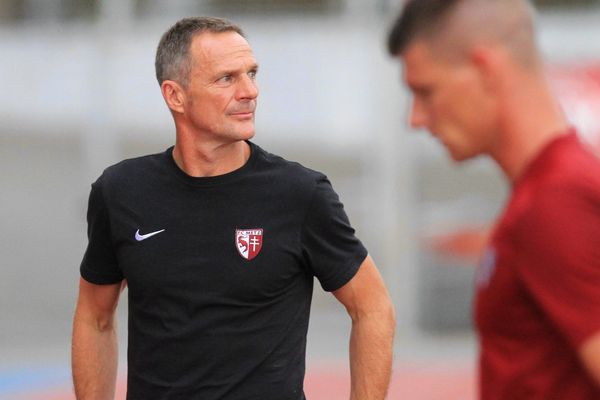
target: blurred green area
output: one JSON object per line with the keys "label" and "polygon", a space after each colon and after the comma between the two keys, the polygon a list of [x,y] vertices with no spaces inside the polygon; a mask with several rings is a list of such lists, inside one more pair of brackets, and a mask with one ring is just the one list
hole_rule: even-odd
{"label": "blurred green area", "polygon": [[[100,13],[101,4],[103,0],[0,0],[0,22],[18,22],[30,20],[56,20],[63,21],[96,19]],[[343,11],[345,1],[341,0],[207,0],[187,3],[186,8],[196,8],[211,12],[224,13],[228,12],[265,14],[272,13],[334,13]],[[538,8],[559,8],[564,9],[586,7],[600,7],[600,0],[532,0]],[[138,18],[143,18],[151,16],[159,10],[169,6],[169,0],[132,0],[133,14]],[[391,4],[398,0],[376,0],[380,5]],[[387,7],[378,7],[382,10],[387,10]]]}
{"label": "blurred green area", "polygon": [[[0,21],[7,22],[16,22],[32,19],[36,20],[43,19],[56,20],[95,19],[100,13],[102,0],[0,0]],[[207,0],[174,4],[175,7],[183,8],[189,11],[198,10],[225,13],[229,12],[262,14],[269,13],[330,13],[341,12],[344,7],[344,0]],[[162,9],[170,7],[169,0],[132,0],[131,6],[136,17],[141,18],[154,15]],[[379,2],[384,2],[387,0],[375,0]]]}
{"label": "blurred green area", "polygon": [[[102,0],[0,0],[0,22],[18,22],[26,20],[41,20],[46,19],[64,21],[83,19],[94,19],[99,16]],[[329,14],[343,11],[345,2],[341,0],[205,0],[201,1],[192,1],[185,3],[185,8],[191,12],[194,8],[205,11],[227,13],[227,12],[264,14],[275,13],[318,13]],[[170,6],[169,0],[132,0],[133,13],[138,19],[151,16],[160,10]],[[561,8],[600,7],[600,0],[532,0],[538,8]],[[401,0],[370,0],[379,3],[381,10],[389,10],[389,6]],[[177,3],[181,7],[181,3]]]}
{"label": "blurred green area", "polygon": [[546,7],[562,7],[564,8],[584,6],[600,6],[600,0],[534,0],[534,2],[537,6],[541,8]]}
{"label": "blurred green area", "polygon": [[57,19],[61,20],[84,19],[90,19],[95,18],[98,14],[101,0],[0,0],[0,21],[5,22],[15,22],[32,19]]}

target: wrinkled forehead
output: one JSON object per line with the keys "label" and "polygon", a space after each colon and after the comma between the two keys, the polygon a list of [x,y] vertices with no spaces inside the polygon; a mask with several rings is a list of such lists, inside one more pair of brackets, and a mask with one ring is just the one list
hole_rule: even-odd
{"label": "wrinkled forehead", "polygon": [[235,32],[228,32],[218,33],[207,32],[196,35],[193,39],[190,48],[190,53],[195,63],[207,67],[211,66],[216,67],[223,65],[238,63],[256,63],[252,49],[245,38]]}

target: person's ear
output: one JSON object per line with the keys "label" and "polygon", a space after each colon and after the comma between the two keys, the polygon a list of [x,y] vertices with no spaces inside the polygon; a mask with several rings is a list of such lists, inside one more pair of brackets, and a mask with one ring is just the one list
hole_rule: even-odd
{"label": "person's ear", "polygon": [[161,85],[161,91],[164,99],[168,106],[173,112],[178,113],[183,113],[185,109],[185,92],[180,84],[174,81],[170,80],[165,80]]}
{"label": "person's ear", "polygon": [[475,68],[482,83],[484,90],[492,93],[496,92],[500,83],[499,76],[501,61],[501,54],[492,47],[482,46],[476,46],[471,49],[469,59],[473,67]]}

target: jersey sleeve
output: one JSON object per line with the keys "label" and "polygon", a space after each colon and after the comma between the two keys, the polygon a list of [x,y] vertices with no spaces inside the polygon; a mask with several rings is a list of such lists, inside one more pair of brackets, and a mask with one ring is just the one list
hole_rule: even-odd
{"label": "jersey sleeve", "polygon": [[559,187],[539,193],[531,214],[522,221],[522,229],[517,244],[526,260],[518,268],[526,287],[552,322],[576,349],[580,347],[586,339],[600,331],[600,192],[580,187]]}
{"label": "jersey sleeve", "polygon": [[318,179],[302,229],[301,239],[303,256],[313,275],[317,277],[324,290],[329,291],[337,290],[349,281],[356,273],[367,255],[367,251],[360,241],[355,235],[355,231],[351,226],[342,204],[327,178],[322,176]]}
{"label": "jersey sleeve", "polygon": [[88,240],[88,245],[83,258],[80,268],[80,273],[82,277],[90,283],[99,284],[111,284],[119,282],[124,278],[118,264],[114,249],[112,245],[110,227],[109,217],[106,204],[103,195],[102,176],[92,186],[89,198],[87,216],[88,230],[87,228]]}

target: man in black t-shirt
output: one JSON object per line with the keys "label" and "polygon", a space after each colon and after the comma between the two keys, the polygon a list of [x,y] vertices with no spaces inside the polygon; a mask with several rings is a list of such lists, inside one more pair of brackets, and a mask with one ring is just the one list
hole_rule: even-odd
{"label": "man in black t-shirt", "polygon": [[395,321],[392,304],[377,269],[351,227],[343,207],[325,175],[270,154],[253,143],[257,63],[240,29],[226,20],[214,18],[187,18],[178,22],[162,36],[156,55],[156,73],[164,98],[175,120],[176,144],[163,153],[127,160],[106,169],[92,186],[88,209],[88,245],[80,268],[81,280],[73,333],[73,374],[77,399],[110,399],[114,398],[117,356],[114,314],[124,283],[129,287],[128,400],[166,399],[303,400],[306,338],[314,277],[346,307],[353,321],[350,343],[353,399],[384,399],[389,382]]}

